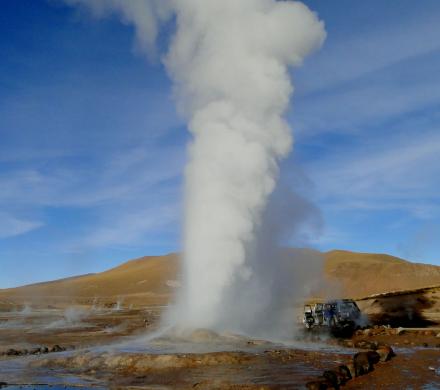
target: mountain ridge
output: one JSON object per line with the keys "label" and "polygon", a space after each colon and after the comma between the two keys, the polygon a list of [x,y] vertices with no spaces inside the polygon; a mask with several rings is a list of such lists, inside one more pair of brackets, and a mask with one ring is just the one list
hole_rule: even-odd
{"label": "mountain ridge", "polygon": [[[61,301],[72,300],[87,302],[97,298],[106,301],[124,300],[128,302],[152,304],[167,304],[178,286],[179,253],[171,253],[163,256],[146,256],[129,260],[117,266],[102,272],[77,276],[6,289],[0,289],[0,299],[25,300],[31,301],[48,299]],[[440,284],[440,266],[417,263],[386,254],[363,253],[341,250],[332,250],[324,253],[314,250],[289,248],[287,252],[288,259],[296,257],[297,261],[307,253],[311,253],[322,269],[324,278],[333,286],[333,294],[358,298],[370,295],[396,291],[411,290]]]}

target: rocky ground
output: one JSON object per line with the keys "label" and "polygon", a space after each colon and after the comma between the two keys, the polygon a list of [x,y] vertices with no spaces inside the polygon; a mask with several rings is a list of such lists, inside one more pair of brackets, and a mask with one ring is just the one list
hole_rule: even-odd
{"label": "rocky ground", "polygon": [[[343,388],[388,389],[440,389],[440,329],[428,328],[414,330],[377,326],[359,331],[349,337],[337,339],[322,333],[301,333],[289,343],[281,345],[230,334],[221,335],[202,330],[186,335],[168,333],[155,338],[147,337],[158,330],[161,307],[156,306],[139,308],[119,307],[115,304],[104,307],[81,307],[46,308],[24,307],[0,313],[0,382],[19,385],[34,384],[31,388],[44,388],[58,384],[91,388],[146,388],[165,389],[172,388],[289,389],[304,388],[308,382],[310,388],[331,388],[346,381],[340,374],[333,384],[331,371],[338,372],[340,366],[350,366],[356,353],[377,350],[378,355],[369,355],[371,371],[346,382]],[[383,345],[390,345],[397,355],[386,361],[376,361],[382,359]],[[321,378],[326,370],[327,379]]]}

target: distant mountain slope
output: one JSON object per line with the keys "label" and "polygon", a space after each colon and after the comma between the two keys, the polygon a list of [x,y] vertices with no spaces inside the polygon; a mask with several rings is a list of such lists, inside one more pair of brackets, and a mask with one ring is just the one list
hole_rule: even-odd
{"label": "distant mountain slope", "polygon": [[73,302],[89,304],[96,299],[102,302],[109,303],[121,300],[127,303],[164,304],[169,300],[171,291],[176,284],[176,278],[178,263],[178,255],[171,254],[163,256],[144,257],[126,262],[121,265],[104,272],[25,286],[11,289],[0,290],[0,300],[8,299],[14,302],[22,301],[27,302],[47,302],[52,304]]}
{"label": "distant mountain slope", "polygon": [[[127,303],[164,304],[170,299],[172,293],[178,286],[177,278],[179,262],[178,254],[171,254],[166,256],[144,257],[129,261],[119,266],[104,272],[31,285],[12,289],[0,290],[0,301],[25,302],[80,302],[89,304],[95,299],[110,303],[120,299]],[[332,290],[329,294],[344,296],[357,297],[397,290],[406,290],[435,285],[440,285],[440,267],[431,265],[413,263],[389,255],[381,254],[358,253],[336,250],[322,254],[315,252],[319,256],[323,256],[323,261],[326,278],[331,281]],[[304,250],[288,250],[289,256],[300,258],[305,254]]]}
{"label": "distant mountain slope", "polygon": [[415,289],[428,286],[440,285],[440,267],[438,266],[417,263],[413,263],[399,258],[383,254],[358,253],[346,251],[335,250],[325,253],[326,260],[325,265],[325,273],[328,278],[337,282],[341,288],[343,295],[358,297],[391,291]]}

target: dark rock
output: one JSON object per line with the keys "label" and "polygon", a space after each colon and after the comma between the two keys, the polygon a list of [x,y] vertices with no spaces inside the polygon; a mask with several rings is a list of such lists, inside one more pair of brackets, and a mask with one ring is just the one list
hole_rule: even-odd
{"label": "dark rock", "polygon": [[348,367],[345,365],[340,365],[338,368],[338,372],[345,378],[345,382],[352,379],[352,376],[349,367]]}
{"label": "dark rock", "polygon": [[9,385],[5,382],[0,381],[0,388],[6,387]]}
{"label": "dark rock", "polygon": [[372,364],[371,363],[367,352],[360,352],[355,354],[353,358],[353,362],[355,374],[356,377],[366,374],[370,372],[372,368]]}
{"label": "dark rock", "polygon": [[31,350],[30,350],[29,354],[36,355],[41,353],[41,349],[39,348],[35,348]]}
{"label": "dark rock", "polygon": [[18,351],[14,349],[9,349],[6,351],[6,355],[9,356],[18,356],[20,354],[19,351]]}
{"label": "dark rock", "polygon": [[66,350],[65,348],[60,346],[57,344],[53,346],[50,350],[50,352],[61,352]]}
{"label": "dark rock", "polygon": [[341,378],[338,374],[337,372],[331,370],[327,370],[323,372],[323,377],[329,381],[334,389],[338,390],[340,388],[341,382]]}
{"label": "dark rock", "polygon": [[390,346],[386,345],[382,345],[384,346],[381,346],[375,351],[379,354],[381,363],[382,362],[385,362],[389,360],[393,357],[395,356],[395,354],[393,350]]}
{"label": "dark rock", "polygon": [[45,354],[48,353],[49,353],[49,348],[45,347],[41,347],[41,353]]}
{"label": "dark rock", "polygon": [[380,360],[380,355],[375,351],[367,351],[368,358],[370,362],[371,365],[377,364]]}

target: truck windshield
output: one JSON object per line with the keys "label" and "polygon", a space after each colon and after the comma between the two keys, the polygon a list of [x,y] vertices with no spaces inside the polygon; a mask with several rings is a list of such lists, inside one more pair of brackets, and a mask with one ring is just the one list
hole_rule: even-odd
{"label": "truck windshield", "polygon": [[352,303],[350,302],[344,302],[340,304],[340,310],[347,311],[356,311],[357,307]]}

